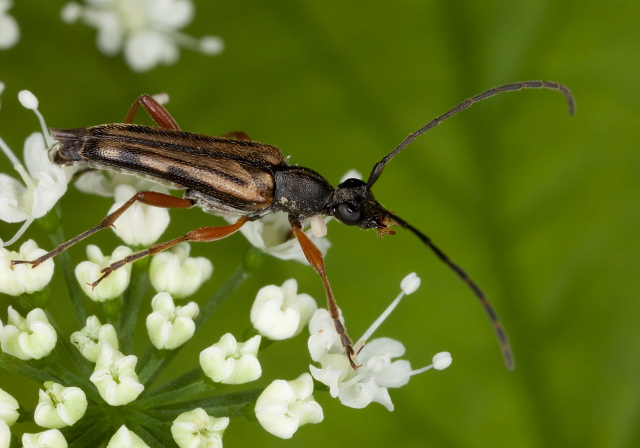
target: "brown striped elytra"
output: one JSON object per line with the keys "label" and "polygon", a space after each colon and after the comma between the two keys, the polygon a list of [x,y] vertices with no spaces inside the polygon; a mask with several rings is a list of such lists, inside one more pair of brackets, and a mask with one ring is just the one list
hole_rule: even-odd
{"label": "brown striped elytra", "polygon": [[[100,224],[33,261],[12,261],[13,264],[28,263],[35,267],[97,231],[110,227],[127,208],[137,201],[153,206],[169,208],[187,208],[197,206],[214,215],[241,215],[235,224],[224,226],[200,228],[172,240],[152,246],[114,263],[102,271],[102,276],[93,283],[94,287],[112,272],[127,263],[167,249],[183,241],[214,241],[234,233],[246,223],[274,212],[287,212],[294,235],[298,240],[308,261],[320,276],[325,289],[329,311],[352,367],[357,368],[352,343],[339,319],[339,312],[326,272],[322,253],[301,229],[304,220],[321,216],[332,216],[342,223],[366,229],[376,229],[379,235],[392,234],[391,226],[399,226],[412,232],[463,280],[481,303],[493,326],[506,366],[511,370],[515,365],[507,336],[494,309],[479,286],[456,264],[451,261],[427,236],[376,201],[371,190],[387,163],[420,135],[473,104],[502,92],[526,89],[548,89],[558,91],[565,96],[571,115],[574,111],[574,100],[569,90],[561,84],[547,81],[527,81],[495,87],[468,99],[409,135],[392,151],[374,166],[367,182],[357,179],[348,179],[334,188],[318,173],[310,169],[288,164],[279,149],[274,146],[251,141],[244,132],[234,132],[217,138],[182,131],[166,109],[148,95],[142,95],[131,107],[124,123],[66,130],[51,129],[53,138],[59,142],[52,159],[59,165],[80,165],[135,174],[184,191],[182,198],[150,191],[139,192],[118,209],[104,218]],[[131,123],[140,104],[160,127],[142,126]]]}

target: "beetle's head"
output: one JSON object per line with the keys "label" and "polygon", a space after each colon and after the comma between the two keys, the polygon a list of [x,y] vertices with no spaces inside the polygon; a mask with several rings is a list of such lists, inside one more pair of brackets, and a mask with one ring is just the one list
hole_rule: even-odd
{"label": "beetle's head", "polygon": [[359,179],[354,178],[350,178],[341,183],[334,192],[333,199],[328,213],[341,222],[348,225],[354,226],[358,226],[364,229],[378,229],[379,235],[396,233],[389,229],[389,226],[398,224],[393,218],[393,214],[382,207],[375,199],[367,183]]}

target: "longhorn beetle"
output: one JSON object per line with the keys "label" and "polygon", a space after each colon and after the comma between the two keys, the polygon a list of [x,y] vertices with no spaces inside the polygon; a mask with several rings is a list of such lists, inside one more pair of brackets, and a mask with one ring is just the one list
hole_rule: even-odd
{"label": "longhorn beetle", "polygon": [[[399,226],[412,232],[464,281],[480,301],[494,328],[507,368],[513,369],[514,360],[507,336],[493,308],[480,288],[459,266],[451,261],[427,236],[376,201],[371,190],[388,162],[420,135],[473,104],[502,92],[526,89],[552,89],[564,94],[571,116],[574,112],[574,99],[568,88],[553,81],[527,81],[499,86],[471,97],[406,137],[398,146],[374,166],[367,182],[355,178],[347,179],[334,189],[321,175],[310,169],[288,164],[278,148],[253,141],[243,132],[233,132],[216,138],[182,131],[168,111],[149,95],[141,95],[131,107],[123,123],[102,125],[65,130],[51,129],[52,136],[58,143],[52,159],[57,165],[82,165],[99,169],[108,169],[144,177],[185,191],[182,198],[151,191],[138,192],[122,206],[104,218],[99,225],[64,243],[36,260],[31,261],[13,260],[11,264],[30,263],[33,268],[94,233],[111,226],[136,201],[152,206],[167,208],[189,208],[196,205],[212,215],[241,215],[234,224],[196,229],[181,237],[157,244],[113,263],[101,271],[102,276],[90,285],[94,287],[115,270],[138,259],[164,251],[184,241],[205,242],[224,238],[234,233],[246,223],[275,212],[287,212],[293,232],[310,264],[321,277],[326,293],[328,308],[352,368],[357,369],[354,348],[339,317],[338,307],[325,271],[324,259],[320,251],[301,229],[304,220],[327,214],[348,225],[377,230],[379,236],[396,233],[389,226]],[[160,127],[141,126],[131,123],[140,105]]]}

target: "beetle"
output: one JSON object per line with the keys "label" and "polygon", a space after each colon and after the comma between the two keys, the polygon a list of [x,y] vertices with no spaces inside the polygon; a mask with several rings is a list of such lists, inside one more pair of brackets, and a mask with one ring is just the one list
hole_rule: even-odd
{"label": "beetle", "polygon": [[[252,141],[244,132],[234,132],[218,137],[213,137],[182,131],[168,111],[150,95],[141,95],[131,107],[123,123],[71,129],[50,129],[56,142],[52,159],[58,165],[79,165],[99,169],[107,169],[148,178],[184,191],[182,198],[151,191],[141,191],[103,219],[99,225],[66,242],[39,258],[31,261],[13,260],[11,264],[29,263],[33,268],[94,233],[109,227],[135,202],[163,208],[189,208],[196,206],[213,215],[240,215],[239,219],[231,225],[199,228],[166,242],[153,245],[113,263],[101,271],[102,276],[92,283],[93,288],[115,270],[138,259],[164,251],[184,241],[203,242],[218,240],[233,234],[246,223],[276,212],[286,212],[293,232],[310,264],[320,276],[324,286],[330,314],[352,368],[358,368],[352,343],[339,317],[339,310],[327,276],[322,253],[302,230],[303,221],[320,216],[330,216],[347,225],[377,230],[379,236],[396,233],[389,227],[398,226],[411,231],[466,283],[480,302],[489,318],[500,345],[505,364],[511,370],[515,365],[507,336],[493,307],[479,286],[423,233],[377,202],[371,190],[389,161],[420,135],[473,104],[502,92],[530,89],[548,89],[558,91],[564,95],[572,116],[575,109],[573,96],[566,86],[552,81],[525,81],[492,88],[466,100],[407,136],[400,144],[374,166],[367,182],[351,177],[333,188],[324,177],[311,169],[288,164],[278,147]],[[132,122],[139,107],[143,107],[159,127],[137,125]]]}

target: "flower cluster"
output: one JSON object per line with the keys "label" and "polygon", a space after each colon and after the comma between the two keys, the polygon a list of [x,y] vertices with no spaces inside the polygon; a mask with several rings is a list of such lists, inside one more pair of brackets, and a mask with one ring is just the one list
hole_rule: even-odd
{"label": "flower cluster", "polygon": [[132,70],[139,72],[147,71],[159,64],[169,65],[175,63],[179,56],[179,47],[184,47],[209,55],[216,55],[223,51],[223,41],[217,36],[206,36],[200,39],[193,38],[178,31],[192,21],[194,14],[194,6],[190,0],[85,0],[84,4],[70,2],[64,7],[61,14],[64,21],[70,24],[79,21],[96,28],[98,32],[96,42],[99,50],[110,57],[122,50],[125,58]]}
{"label": "flower cluster", "polygon": [[[413,273],[401,282],[401,293],[355,345],[357,369],[352,368],[335,328],[333,317],[307,294],[299,293],[296,279],[258,289],[250,314],[251,327],[240,340],[231,333],[219,334],[192,361],[193,369],[162,384],[154,384],[160,372],[202,327],[223,300],[241,285],[269,254],[283,259],[306,260],[299,243],[283,230],[289,225],[286,214],[279,214],[246,225],[245,234],[253,246],[235,273],[203,304],[188,300],[214,273],[210,260],[191,256],[188,242],[152,256],[149,264],[120,262],[143,246],[154,244],[170,223],[168,211],[136,202],[118,218],[114,232],[123,244],[107,255],[97,245],[86,246],[87,260],[77,263],[74,276],[66,276],[77,327],[68,333],[55,322],[55,312],[65,305],[57,298],[55,310],[46,299],[54,268],[52,258],[33,269],[28,263],[12,265],[11,260],[31,261],[47,253],[30,240],[23,243],[18,252],[0,249],[0,292],[15,298],[7,310],[7,320],[0,320],[0,367],[41,383],[37,408],[26,412],[10,394],[0,389],[0,446],[9,446],[15,422],[30,421],[42,428],[42,432],[22,433],[22,445],[29,447],[103,446],[112,447],[168,446],[174,443],[181,447],[220,446],[232,417],[251,416],[268,432],[283,439],[291,438],[302,425],[322,422],[325,413],[314,397],[314,379],[326,385],[330,395],[348,407],[363,408],[375,401],[393,411],[389,389],[406,385],[410,377],[431,368],[442,370],[452,361],[446,351],[435,356],[431,365],[414,371],[403,357],[405,350],[401,342],[388,338],[369,339],[405,295],[415,292],[421,280]],[[66,188],[68,175],[46,159],[50,137],[45,129],[26,156],[28,172],[3,142],[3,149],[27,186],[0,173],[0,181],[13,187],[0,196],[0,216],[28,222],[44,219]],[[271,378],[260,384],[266,375],[260,361],[264,347],[298,335],[309,328],[310,373],[299,372],[289,380]],[[138,188],[164,189],[122,174],[106,176],[87,171],[76,183],[81,190],[113,198],[112,212],[134,195]],[[144,301],[152,308],[145,318],[148,348],[143,356],[135,355],[134,332]],[[326,222],[318,216],[307,223],[306,233],[326,252]],[[37,101],[32,94],[21,93],[23,104],[37,112]],[[68,251],[56,255],[61,265],[72,266]],[[230,386],[250,383],[259,385],[255,389],[235,391]],[[144,286],[148,281],[156,292],[146,295]],[[114,270],[98,283],[106,268]],[[16,240],[27,229],[25,225],[12,240]],[[61,244],[52,231],[52,244]]]}

